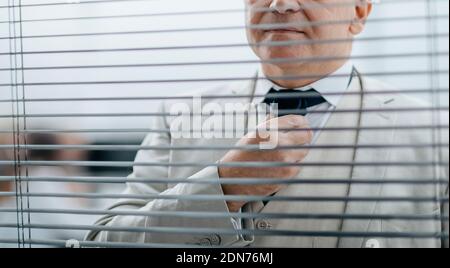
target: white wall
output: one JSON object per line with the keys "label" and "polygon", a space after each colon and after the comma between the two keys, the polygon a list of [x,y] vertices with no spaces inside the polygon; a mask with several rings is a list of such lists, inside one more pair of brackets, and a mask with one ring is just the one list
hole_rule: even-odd
{"label": "white wall", "polygon": [[[141,47],[186,46],[205,44],[233,44],[246,42],[243,29],[235,30],[206,31],[129,35],[24,39],[24,51],[42,51]],[[42,22],[23,22],[23,36],[74,33],[87,33],[150,30],[225,26],[243,26],[243,12],[176,16],[156,16],[139,18]],[[25,77],[27,83],[69,81],[111,81],[198,78],[227,77],[247,77],[254,72],[256,64],[229,65],[188,66],[178,67],[99,69],[78,69],[27,71]],[[238,48],[166,50],[131,52],[26,55],[24,59],[26,67],[39,66],[100,65],[202,61],[256,59],[247,47]],[[168,12],[232,9],[243,9],[242,0],[171,0],[151,0],[137,2],[70,5],[23,8],[23,20],[51,18]],[[26,98],[117,97],[122,96],[169,96],[212,84],[208,83],[165,83],[161,84],[141,84],[62,86],[34,86],[26,88]],[[27,113],[75,113],[146,112],[153,111],[156,101],[124,101],[120,102],[103,102],[27,103]],[[139,128],[148,127],[149,118],[108,118],[28,119],[29,126],[38,127],[49,125],[59,128]],[[358,56],[424,52],[428,51],[428,40],[424,38],[369,42],[356,42],[354,54]],[[427,70],[429,62],[428,57],[395,59],[384,57],[376,60],[355,61],[363,72],[378,72]],[[387,20],[383,22],[370,22],[362,38],[427,33],[427,20],[395,22]],[[389,0],[396,3],[386,3],[375,6],[373,19],[426,15],[426,1],[409,1]],[[380,78],[403,89],[420,89],[429,88],[429,79],[425,76],[384,76]],[[448,0],[432,0],[437,4],[439,13],[447,17],[439,21],[439,32],[448,34]],[[448,52],[448,37],[440,38],[439,51]],[[0,84],[10,83],[10,73],[0,71]],[[10,99],[10,88],[0,87],[0,99]],[[62,0],[22,0],[23,4],[58,2]],[[0,68],[9,68],[9,57],[0,55]],[[10,114],[10,104],[0,103],[0,114]],[[8,40],[0,40],[0,53],[9,51]],[[441,70],[448,70],[448,56],[441,57],[440,66]],[[0,23],[0,33],[2,37],[8,35],[8,24]],[[448,75],[443,75],[438,86],[448,89]],[[0,10],[0,21],[8,20],[7,8]],[[6,5],[8,0],[0,0],[0,6]],[[94,138],[112,138],[102,135]]]}

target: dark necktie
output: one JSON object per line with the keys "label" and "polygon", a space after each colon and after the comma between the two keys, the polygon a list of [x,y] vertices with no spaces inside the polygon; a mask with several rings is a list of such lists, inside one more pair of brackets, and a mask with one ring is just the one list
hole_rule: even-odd
{"label": "dark necktie", "polygon": [[276,103],[278,104],[278,116],[282,116],[292,114],[300,115],[305,116],[307,113],[307,108],[309,108],[323,103],[327,101],[315,90],[313,89],[306,91],[295,90],[291,89],[287,89],[278,91],[272,88],[266,97],[263,102],[269,105]]}
{"label": "dark necktie", "polygon": [[[278,104],[278,116],[283,116],[293,114],[305,116],[308,108],[327,102],[316,90],[312,89],[305,91],[294,90],[290,89],[282,90],[278,91],[272,88],[267,95],[263,102],[269,105],[276,103]],[[264,205],[267,205],[268,201],[263,201]]]}

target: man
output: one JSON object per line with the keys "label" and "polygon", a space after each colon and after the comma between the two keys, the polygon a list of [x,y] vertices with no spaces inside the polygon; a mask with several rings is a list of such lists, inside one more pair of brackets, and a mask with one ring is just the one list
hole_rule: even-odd
{"label": "man", "polygon": [[[110,214],[97,222],[101,228],[90,233],[86,239],[101,242],[123,242],[177,245],[283,247],[448,247],[448,210],[448,151],[440,152],[429,147],[413,147],[418,144],[432,144],[433,131],[429,129],[406,129],[399,126],[432,125],[431,106],[401,95],[375,93],[393,89],[382,83],[361,75],[349,60],[352,50],[352,39],[364,30],[365,22],[371,13],[372,2],[363,0],[352,1],[334,0],[246,0],[247,14],[247,35],[253,50],[262,61],[261,68],[256,78],[244,84],[223,86],[200,92],[204,96],[218,96],[207,100],[204,106],[214,103],[224,104],[230,100],[219,96],[236,96],[234,102],[278,104],[279,114],[256,123],[256,130],[236,139],[177,137],[173,127],[175,120],[171,117],[157,117],[154,129],[171,129],[172,133],[153,133],[142,143],[146,146],[190,147],[241,146],[261,145],[269,139],[259,134],[259,130],[275,124],[280,131],[267,130],[270,139],[276,134],[276,145],[292,148],[250,150],[236,149],[227,152],[210,150],[143,150],[138,153],[135,167],[125,194],[149,199],[121,199],[111,209]],[[167,101],[159,110],[166,114],[177,101]],[[405,113],[398,110],[410,107],[421,107],[421,111]],[[166,178],[168,183],[147,183],[143,180]],[[439,137],[443,144],[448,144],[448,128]],[[197,216],[173,216],[178,212],[196,212]],[[255,183],[229,183],[246,177]],[[273,179],[272,184],[256,183],[263,179]],[[185,184],[169,180],[185,178]],[[428,183],[411,183],[422,179],[429,179]],[[410,183],[391,182],[402,178]],[[399,144],[411,145],[406,148],[398,148]],[[445,183],[438,183],[432,178],[439,178]],[[206,195],[219,198],[200,199]],[[199,165],[176,165],[189,162]],[[448,121],[448,115],[443,117],[443,124]],[[293,215],[307,215],[295,219]],[[209,180],[217,183],[200,183]],[[273,180],[281,180],[278,185]],[[396,201],[391,198],[404,198]],[[145,166],[145,162],[154,164]]]}

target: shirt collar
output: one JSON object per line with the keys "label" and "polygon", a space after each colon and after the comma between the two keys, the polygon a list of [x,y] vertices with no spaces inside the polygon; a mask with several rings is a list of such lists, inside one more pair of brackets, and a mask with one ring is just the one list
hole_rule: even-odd
{"label": "shirt collar", "polygon": [[[327,102],[334,106],[337,106],[343,94],[348,88],[353,71],[353,65],[351,61],[347,61],[343,66],[333,73],[307,86],[299,88],[295,88],[294,90],[306,91],[312,88],[321,94]],[[275,84],[263,74],[261,67],[258,72],[258,77],[263,78],[257,81],[255,93],[256,96],[253,101],[255,103],[261,103],[264,99],[264,95],[268,94],[271,88],[278,90],[282,89],[281,87]]]}

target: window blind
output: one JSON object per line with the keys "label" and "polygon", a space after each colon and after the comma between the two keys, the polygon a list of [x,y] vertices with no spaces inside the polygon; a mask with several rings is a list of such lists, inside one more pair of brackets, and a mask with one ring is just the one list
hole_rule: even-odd
{"label": "window blind", "polygon": [[[86,247],[181,247],[230,246],[214,242],[211,233],[221,238],[236,235],[260,238],[281,237],[285,239],[314,238],[374,238],[383,241],[394,239],[417,241],[448,241],[448,231],[429,231],[426,224],[448,226],[448,172],[448,141],[440,133],[448,133],[448,0],[385,0],[373,2],[374,11],[367,21],[364,33],[355,38],[256,43],[246,42],[245,33],[251,26],[245,24],[245,7],[243,1],[84,0],[80,1],[42,0],[0,0],[0,246],[5,247],[63,247],[76,245]],[[277,146],[273,151],[299,150],[320,151],[322,155],[353,151],[353,160],[339,157],[328,161],[314,160],[300,163],[278,162],[239,162],[225,163],[217,160],[230,150],[260,152],[260,146],[228,143],[220,139],[205,145],[196,138],[187,143],[142,143],[146,136],[169,137],[178,133],[169,126],[156,125],[151,122],[179,116],[168,111],[156,109],[159,104],[193,101],[198,90],[220,84],[260,82],[266,78],[254,75],[260,63],[287,64],[299,62],[322,63],[341,61],[349,58],[364,78],[380,80],[392,85],[363,92],[330,92],[326,96],[386,98],[384,105],[400,95],[421,101],[399,105],[335,109],[333,115],[389,117],[395,115],[428,114],[429,120],[353,126],[341,125],[311,127],[310,130],[339,137],[356,133],[399,133],[396,138],[381,140],[361,140],[357,143],[326,142],[301,145]],[[321,195],[311,193],[261,196],[257,195],[163,194],[156,192],[122,192],[128,185],[203,185],[260,185],[280,184],[286,187],[316,187],[326,190],[338,186],[378,189],[378,195],[340,195],[331,191]],[[376,204],[374,210],[350,213],[312,211],[211,211],[198,209],[181,211],[138,209],[132,206],[108,211],[107,207],[122,199],[132,200],[136,203],[153,200],[204,204],[231,201],[278,204],[288,207],[303,203],[312,206]],[[370,169],[387,168],[389,174],[357,174],[352,177],[321,172],[302,176],[298,179],[249,177],[233,178],[161,176],[151,170],[170,170],[174,174],[205,169],[213,167],[267,168],[300,167],[311,170]],[[354,42],[352,56],[293,57],[262,60],[254,56],[249,47],[285,47],[318,44],[325,45]],[[207,237],[207,243],[163,242],[159,239],[142,242],[85,240],[86,234],[91,231],[132,234],[143,233],[160,237],[188,236]],[[380,228],[334,230],[295,228],[296,224],[270,228],[273,222],[307,222],[312,220],[327,222],[340,221],[351,223],[368,221]],[[172,221],[170,226],[121,226],[94,224],[100,217],[111,215],[121,217],[164,218]],[[221,226],[182,226],[185,221],[201,222],[206,219],[231,219],[254,222],[254,228],[228,228]],[[202,101],[219,100],[231,102],[258,97],[265,98],[265,94],[214,92],[201,95]],[[354,5],[354,1],[322,1],[320,6],[311,1],[304,1],[304,9]],[[348,20],[331,20],[296,23],[297,27],[348,24]],[[318,79],[323,76],[319,73],[277,77],[281,79]],[[156,157],[143,161],[135,155],[156,152],[167,157]],[[368,155],[385,155],[380,159],[354,157],[364,153]],[[402,172],[408,170],[431,170],[425,178],[420,173]],[[415,141],[401,139],[409,134],[425,138]],[[210,115],[202,110],[190,112],[191,117]],[[412,195],[403,194],[403,189],[424,189]],[[393,150],[406,159],[388,157]],[[273,8],[259,8],[257,13],[273,12]],[[146,175],[130,176],[134,168]],[[326,114],[330,111],[309,111],[313,115]],[[189,129],[191,133],[206,133],[201,129]],[[262,26],[268,28],[279,28],[279,23]],[[425,228],[400,228],[408,224]],[[418,155],[413,162],[407,158],[411,154]],[[235,133],[234,129],[225,129],[221,133]],[[193,157],[169,158],[179,154]],[[403,212],[390,208],[404,208]]]}

